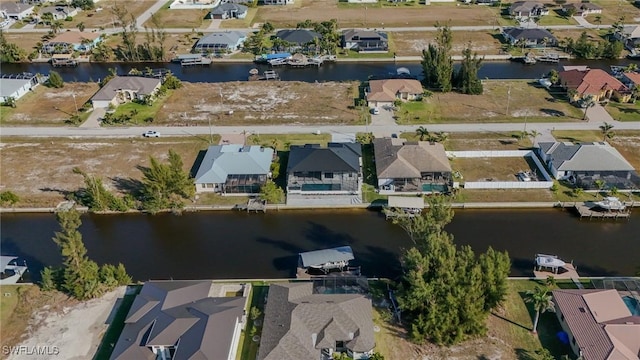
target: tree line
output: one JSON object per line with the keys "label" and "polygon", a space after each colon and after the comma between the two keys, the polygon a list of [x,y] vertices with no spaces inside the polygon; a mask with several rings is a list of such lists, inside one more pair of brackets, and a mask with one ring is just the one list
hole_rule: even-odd
{"label": "tree line", "polygon": [[469,338],[486,334],[486,321],[489,313],[501,304],[507,293],[507,278],[510,268],[510,261],[507,253],[496,251],[490,248],[484,253],[478,255],[468,246],[456,246],[453,242],[453,236],[445,231],[445,227],[453,218],[454,214],[446,196],[439,195],[427,197],[428,210],[419,216],[408,217],[399,212],[394,217],[394,222],[404,228],[414,245],[402,254],[401,259],[403,274],[398,287],[398,300],[412,340],[418,343],[430,341],[440,345],[449,345],[458,343]]}
{"label": "tree line", "polygon": [[463,57],[460,68],[455,72],[451,52],[452,48],[453,34],[449,26],[442,26],[436,23],[437,29],[437,34],[434,43],[429,43],[428,47],[422,51],[422,65],[424,76],[424,84],[426,88],[438,90],[442,92],[451,92],[454,88],[462,93],[474,95],[482,94],[483,90],[482,83],[477,75],[482,63],[482,59],[478,57],[477,53],[472,52],[469,44],[463,51]]}

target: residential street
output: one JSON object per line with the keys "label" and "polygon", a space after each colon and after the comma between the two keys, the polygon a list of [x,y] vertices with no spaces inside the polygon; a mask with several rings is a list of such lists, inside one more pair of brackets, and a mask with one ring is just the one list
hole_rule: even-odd
{"label": "residential street", "polygon": [[[68,136],[79,137],[132,137],[141,136],[146,130],[156,130],[164,136],[196,136],[207,135],[211,132],[218,134],[241,134],[244,130],[249,134],[315,133],[318,131],[331,134],[350,134],[368,131],[372,132],[377,136],[388,136],[393,133],[411,132],[421,125],[374,125],[348,126],[326,125],[317,126],[280,125],[276,126],[214,126],[210,129],[206,126],[182,127],[128,127],[94,128],[46,127],[6,127],[0,128],[0,136],[62,137]],[[431,131],[458,132],[510,132],[521,131],[525,129],[525,123],[479,123],[477,124],[430,124],[424,125]],[[587,122],[559,123],[526,123],[527,131],[535,130],[541,133],[547,133],[553,130],[598,130],[602,122],[594,120]],[[640,130],[640,122],[621,122],[613,121],[614,130]]]}

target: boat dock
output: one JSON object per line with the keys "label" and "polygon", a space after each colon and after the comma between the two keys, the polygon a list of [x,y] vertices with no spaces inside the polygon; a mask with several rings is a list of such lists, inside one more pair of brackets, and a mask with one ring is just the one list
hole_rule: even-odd
{"label": "boat dock", "polygon": [[257,212],[261,211],[265,213],[266,213],[267,207],[267,201],[265,200],[252,198],[248,200],[246,204],[237,204],[234,208],[237,210],[249,212],[253,211]]}
{"label": "boat dock", "polygon": [[315,66],[319,67],[326,61],[336,61],[336,55],[326,55],[311,57],[299,53],[286,58],[276,58],[267,60],[267,63],[272,66],[281,66],[300,67]]}
{"label": "boat dock", "polygon": [[591,220],[592,218],[607,219],[611,219],[615,220],[620,219],[630,219],[630,211],[596,211],[585,203],[575,203],[574,207],[581,219],[582,218],[588,218]]}
{"label": "boat dock", "polygon": [[263,75],[259,75],[258,70],[256,69],[252,69],[248,78],[249,81],[271,80],[279,81],[280,79],[279,75],[276,71],[272,70],[268,70],[264,71]]}
{"label": "boat dock", "polygon": [[210,65],[213,60],[200,54],[182,54],[184,55],[179,55],[171,61],[179,63],[183,67],[187,66],[204,65]]}
{"label": "boat dock", "polygon": [[54,54],[51,58],[51,65],[54,67],[75,67],[79,64],[77,60],[72,58],[71,54]]}
{"label": "boat dock", "polygon": [[577,279],[580,277],[575,266],[571,263],[567,263],[562,267],[560,268],[561,270],[557,272],[537,270],[536,271],[535,267],[533,272],[536,279],[545,279],[550,276],[552,276],[556,279]]}

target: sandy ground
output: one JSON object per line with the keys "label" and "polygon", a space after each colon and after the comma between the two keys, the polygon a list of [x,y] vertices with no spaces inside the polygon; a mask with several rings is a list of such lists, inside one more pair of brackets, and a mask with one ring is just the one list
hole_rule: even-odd
{"label": "sandy ground", "polygon": [[[18,345],[30,348],[35,347],[50,346],[53,350],[56,346],[60,353],[54,358],[70,360],[91,359],[96,352],[101,340],[102,336],[108,327],[107,321],[118,299],[124,295],[126,287],[121,287],[97,299],[84,302],[69,308],[64,308],[61,313],[48,311],[44,309],[34,314],[30,323],[41,323],[37,330],[27,333],[28,339]],[[41,360],[52,359],[51,355],[18,354],[10,356],[10,360]]]}

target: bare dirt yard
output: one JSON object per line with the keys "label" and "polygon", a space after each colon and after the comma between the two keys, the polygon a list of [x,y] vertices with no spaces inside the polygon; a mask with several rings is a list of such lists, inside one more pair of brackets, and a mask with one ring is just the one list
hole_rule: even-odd
{"label": "bare dirt yard", "polygon": [[451,166],[455,171],[459,171],[464,178],[464,181],[518,181],[516,174],[521,171],[531,171],[532,169],[527,160],[522,157],[507,157],[501,158],[487,157],[485,158],[456,158],[451,160]]}
{"label": "bare dirt yard", "polygon": [[123,2],[122,0],[103,0],[96,4],[95,9],[81,12],[70,22],[65,22],[65,28],[74,29],[80,22],[84,23],[86,28],[107,28],[118,27],[117,19],[113,13],[112,9],[116,5],[122,6],[126,5],[127,13],[136,18],[141,15],[146,10],[157,2],[154,0],[139,0]]}
{"label": "bare dirt yard", "polygon": [[[71,360],[89,359],[93,357],[108,326],[110,315],[116,304],[117,299],[124,295],[125,287],[121,287],[99,298],[84,302],[79,302],[67,298],[62,301],[53,302],[55,296],[65,296],[58,293],[42,293],[35,285],[29,290],[38,293],[41,298],[49,299],[41,307],[31,307],[32,312],[25,331],[21,332],[21,342],[15,344],[29,348],[48,346],[49,355],[19,354],[12,354],[7,358],[12,360],[51,359],[53,354],[57,353],[55,357]],[[21,314],[29,319],[29,312]]]}
{"label": "bare dirt yard", "polygon": [[[500,35],[494,32],[480,31],[454,31],[453,36],[452,55],[461,55],[463,50],[470,44],[472,49],[480,55],[495,54],[500,54],[502,43],[501,45]],[[422,54],[422,50],[427,48],[429,44],[435,41],[436,32],[414,31],[406,32],[391,32],[390,35],[393,40],[397,50],[396,53],[400,56],[417,56]]]}
{"label": "bare dirt yard", "polygon": [[151,139],[142,138],[126,139],[84,138],[80,139],[58,138],[3,138],[0,147],[0,156],[3,162],[0,170],[1,190],[10,190],[16,193],[21,199],[17,206],[24,207],[49,207],[54,206],[64,199],[65,195],[76,190],[83,185],[82,176],[71,173],[74,167],[78,167],[89,174],[101,175],[105,186],[112,190],[127,190],[127,183],[141,178],[141,172],[136,166],[148,166],[150,156],[165,160],[169,149],[176,151],[182,158],[186,170],[190,170],[193,165],[200,150],[206,149],[208,145],[208,136],[183,138],[178,137]]}
{"label": "bare dirt yard", "polygon": [[210,119],[212,125],[244,125],[299,124],[303,123],[324,124],[354,124],[360,121],[360,112],[352,108],[358,95],[358,82],[339,82],[316,83],[257,81],[255,82],[231,82],[214,84],[204,83],[183,83],[183,87],[175,91],[159,111],[154,122],[163,125],[207,125]]}
{"label": "bare dirt yard", "polygon": [[86,82],[78,82],[74,83],[65,83],[64,88],[50,88],[40,84],[36,89],[16,101],[17,108],[4,107],[0,107],[0,123],[4,126],[11,126],[64,125],[65,120],[67,120],[76,113],[76,106],[80,109],[84,103],[88,101],[95,93],[99,88],[98,83]]}
{"label": "bare dirt yard", "polygon": [[496,8],[485,6],[458,6],[454,3],[446,4],[419,5],[415,3],[399,3],[395,6],[383,6],[379,4],[343,4],[333,0],[299,0],[292,6],[260,6],[255,21],[260,22],[271,22],[276,28],[283,27],[295,27],[297,23],[308,19],[314,21],[324,21],[328,19],[337,19],[339,27],[367,27],[376,28],[414,26],[431,26],[438,22],[443,23],[449,21],[451,25],[495,25],[498,14]]}

